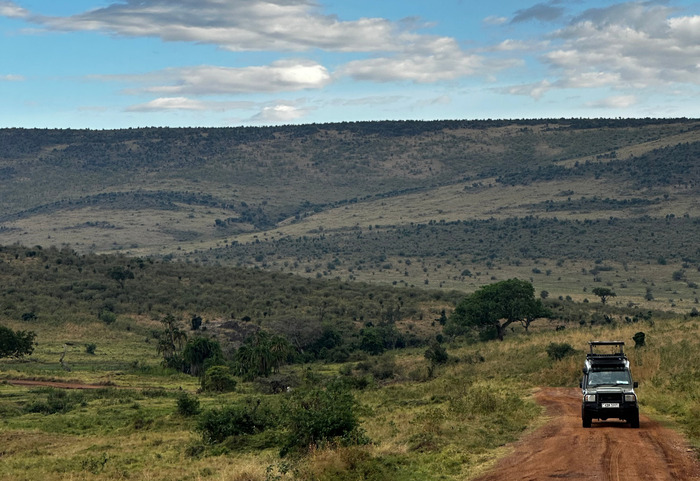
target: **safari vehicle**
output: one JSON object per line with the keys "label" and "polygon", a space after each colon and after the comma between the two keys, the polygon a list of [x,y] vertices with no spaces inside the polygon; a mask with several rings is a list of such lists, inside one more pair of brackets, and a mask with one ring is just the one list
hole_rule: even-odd
{"label": "safari vehicle", "polygon": [[639,428],[639,412],[637,398],[634,389],[638,387],[638,382],[633,382],[629,367],[629,361],[624,352],[624,341],[589,341],[590,351],[586,357],[581,384],[583,397],[582,402],[582,424],[585,429],[591,427],[593,419],[605,420],[612,418],[624,420],[633,428]]}

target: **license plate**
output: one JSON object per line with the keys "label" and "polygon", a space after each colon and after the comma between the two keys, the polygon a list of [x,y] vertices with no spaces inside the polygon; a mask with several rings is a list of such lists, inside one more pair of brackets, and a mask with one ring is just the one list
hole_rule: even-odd
{"label": "license plate", "polygon": [[619,408],[619,403],[602,403],[602,408]]}

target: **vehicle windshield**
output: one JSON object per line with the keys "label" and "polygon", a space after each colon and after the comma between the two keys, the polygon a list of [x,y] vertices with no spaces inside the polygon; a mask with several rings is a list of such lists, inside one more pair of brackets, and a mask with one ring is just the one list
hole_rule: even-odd
{"label": "vehicle windshield", "polygon": [[630,376],[628,371],[619,370],[621,371],[598,371],[590,372],[588,376],[588,386],[590,387],[594,386],[609,385],[617,386],[618,385],[630,385]]}

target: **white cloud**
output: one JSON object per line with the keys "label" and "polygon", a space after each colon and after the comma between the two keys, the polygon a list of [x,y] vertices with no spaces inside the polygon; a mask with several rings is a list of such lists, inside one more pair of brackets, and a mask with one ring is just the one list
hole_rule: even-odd
{"label": "white cloud", "polygon": [[[32,20],[48,29],[60,31],[96,31],[130,37],[156,37],[166,41],[179,41],[212,44],[231,51],[304,51],[312,49],[322,49],[332,51],[367,51],[395,50],[414,36],[402,30],[402,25],[382,18],[362,18],[351,21],[342,21],[331,15],[322,15],[314,1],[260,0],[234,1],[208,0],[129,0],[124,3],[113,3],[106,7],[87,11],[80,14],[66,17],[32,16]],[[5,6],[8,11],[16,6],[8,1]]]}
{"label": "white cloud", "polygon": [[508,22],[508,18],[504,17],[494,16],[489,16],[485,18],[482,20],[483,24],[491,26],[495,26],[502,25]]}
{"label": "white cloud", "polygon": [[197,66],[166,69],[142,75],[118,75],[94,77],[100,79],[122,81],[141,84],[142,86],[127,90],[127,93],[152,93],[170,96],[234,94],[292,91],[321,88],[331,82],[331,76],[322,65],[306,60],[281,60],[266,66],[256,66],[237,68],[210,66]]}
{"label": "white cloud", "polygon": [[11,74],[7,74],[5,75],[0,75],[0,81],[18,82],[26,80],[25,79],[25,77],[21,75]]}
{"label": "white cloud", "polygon": [[552,89],[553,86],[551,82],[545,79],[539,82],[530,84],[509,87],[505,89],[501,89],[501,92],[513,95],[526,95],[538,100],[547,92]]}
{"label": "white cloud", "polygon": [[633,106],[637,104],[637,97],[633,95],[625,95],[621,96],[614,96],[610,97],[597,101],[588,103],[587,106],[594,108],[613,109],[618,109],[627,108]]}
{"label": "white cloud", "polygon": [[252,102],[205,101],[182,97],[161,97],[144,103],[129,106],[125,111],[134,112],[143,112],[166,111],[177,110],[200,111],[222,111],[248,109],[255,108],[256,104]]}
{"label": "white cloud", "polygon": [[165,97],[163,98],[158,98],[146,103],[130,106],[127,111],[143,112],[150,111],[177,110],[207,110],[207,106],[202,102],[186,98],[187,97]]}
{"label": "white cloud", "polygon": [[0,1],[0,16],[3,16],[11,18],[25,18],[29,16],[29,12],[25,9],[20,7],[13,2],[9,1]]}
{"label": "white cloud", "polygon": [[669,9],[644,3],[632,2],[584,12],[574,23],[554,33],[553,38],[561,40],[559,48],[544,54],[545,61],[560,74],[559,87],[596,87],[604,85],[616,88],[646,88],[677,83],[700,84],[700,69],[697,64],[700,57],[700,16],[667,17],[673,12]]}
{"label": "white cloud", "polygon": [[307,114],[307,110],[298,108],[294,106],[286,104],[277,104],[279,105],[268,106],[264,107],[260,113],[255,116],[250,120],[254,122],[273,123],[286,123],[301,118]]}

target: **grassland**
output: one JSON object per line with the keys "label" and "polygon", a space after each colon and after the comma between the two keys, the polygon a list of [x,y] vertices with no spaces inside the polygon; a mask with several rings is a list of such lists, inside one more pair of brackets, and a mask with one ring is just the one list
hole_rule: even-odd
{"label": "grassland", "polygon": [[[0,384],[2,463],[0,479],[228,479],[245,480],[288,479],[396,479],[468,479],[484,471],[509,450],[507,443],[545,421],[530,395],[539,386],[576,386],[583,352],[589,339],[615,338],[628,341],[640,329],[647,334],[647,347],[630,350],[633,373],[640,384],[639,395],[643,412],[679,428],[700,448],[700,428],[697,411],[700,321],[654,320],[641,323],[579,328],[575,324],[555,333],[553,325],[542,324],[528,335],[518,331],[510,334],[504,342],[447,345],[452,361],[428,374],[429,365],[421,350],[401,350],[372,359],[391,374],[383,379],[371,377],[369,383],[352,391],[360,405],[361,425],[371,443],[359,446],[332,445],[313,450],[302,457],[281,457],[274,439],[251,436],[220,445],[205,445],[195,429],[195,419],[177,414],[176,399],[181,389],[198,397],[204,409],[258,399],[282,403],[286,394],[262,394],[255,383],[241,383],[235,393],[216,395],[199,393],[195,378],[161,369],[154,353],[138,342],[138,335],[125,332],[116,338],[99,323],[68,327],[73,339],[96,342],[98,347],[94,356],[81,352],[76,344],[68,354],[74,370],[69,373],[56,369],[62,334],[56,327],[38,328],[40,346],[27,361],[1,361],[2,376],[70,380],[77,382],[108,382],[102,390],[65,391]],[[322,378],[337,377],[360,379],[368,373],[361,370],[362,360],[344,364],[308,364],[301,369]],[[545,354],[549,342],[569,343],[579,350],[578,354],[556,362]],[[69,408],[48,414],[27,409],[60,397]],[[301,373],[297,365],[284,368],[283,374]]]}
{"label": "grassland", "polygon": [[[0,322],[10,328],[36,331],[39,345],[29,359],[0,360],[0,479],[75,479],[390,480],[471,479],[508,451],[508,443],[544,421],[531,395],[538,386],[577,386],[583,349],[589,339],[614,338],[629,342],[638,330],[647,333],[647,347],[631,350],[643,411],[682,430],[697,449],[700,445],[698,285],[700,281],[699,122],[693,119],[388,122],[240,129],[141,129],[103,132],[0,129]],[[204,409],[254,403],[282,407],[290,394],[269,394],[265,382],[239,382],[235,393],[200,393],[197,378],[163,368],[155,347],[161,318],[173,313],[186,330],[193,315],[204,318],[205,333],[235,350],[244,335],[261,328],[286,335],[306,354],[281,370],[280,377],[296,384],[340,378],[351,387],[368,445],[324,445],[299,456],[279,457],[287,427],[282,421],[267,432],[210,445],[196,429],[197,417],[178,414],[177,399],[184,392],[196,397]],[[446,339],[450,362],[434,367],[424,357],[425,348],[442,333],[439,318],[465,294],[485,284],[515,277],[529,280],[557,318],[533,324],[529,335],[516,328],[502,343]],[[363,329],[381,328],[395,342],[382,356],[369,356],[360,350]],[[88,383],[100,389],[69,391],[9,384],[10,378]],[[324,357],[312,350],[322,331],[331,328],[343,342]],[[549,342],[571,343],[579,354],[556,362],[545,354]],[[591,291],[606,286],[617,294],[604,305]]]}

